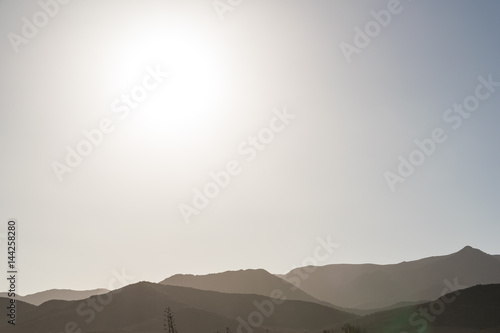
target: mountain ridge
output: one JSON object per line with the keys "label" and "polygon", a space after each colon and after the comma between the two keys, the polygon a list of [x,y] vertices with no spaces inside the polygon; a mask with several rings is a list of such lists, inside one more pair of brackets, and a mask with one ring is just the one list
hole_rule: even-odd
{"label": "mountain ridge", "polygon": [[[235,331],[243,321],[247,325],[255,318],[262,318],[262,324],[255,326],[253,330],[258,333],[264,333],[266,328],[279,332],[299,333],[305,330],[317,330],[343,322],[357,316],[315,303],[293,300],[272,299],[261,295],[223,293],[147,282],[138,282],[104,295],[93,296],[82,301],[65,301],[53,300],[20,312],[19,321],[14,330],[5,323],[0,321],[0,330],[10,332],[46,333],[52,331],[60,332],[70,321],[85,332],[132,331],[161,331],[163,327],[163,312],[166,307],[170,307],[174,313],[179,332],[190,333],[221,331],[228,327]],[[8,300],[3,297],[0,301],[0,307]],[[198,322],[192,318],[204,318],[202,322]]]}
{"label": "mountain ridge", "polygon": [[[477,284],[500,283],[500,262],[496,256],[490,255],[466,245],[465,247],[455,253],[386,265],[366,264],[334,264],[316,267],[314,273],[308,273],[308,278],[300,280],[300,288],[312,296],[343,308],[353,308],[372,311],[387,307],[400,302],[414,302],[427,299],[433,299],[439,296],[446,280],[458,279],[463,288]],[[304,270],[303,266],[286,273],[283,278],[288,281],[297,280],[298,270]]]}
{"label": "mountain ridge", "polygon": [[447,333],[454,332],[458,333],[488,332],[496,327],[500,327],[500,301],[500,284],[490,284],[488,285],[478,285],[458,291],[452,291],[432,301],[374,313],[351,321],[352,324],[359,325],[372,333],[396,333],[417,331],[423,333]]}
{"label": "mountain ridge", "polygon": [[[95,289],[87,290],[58,289],[51,289],[44,291],[34,293],[23,296],[19,295],[16,295],[16,299],[27,303],[35,305],[39,305],[45,302],[52,300],[79,300],[87,298],[90,296],[103,294],[109,292],[109,289],[100,288]],[[8,293],[0,293],[0,297],[8,298]]]}
{"label": "mountain ridge", "polygon": [[295,300],[299,300],[331,306],[328,302],[322,301],[297,288],[289,282],[285,281],[263,269],[245,269],[247,270],[228,271],[204,275],[176,274],[159,282],[159,284],[186,287],[202,290],[216,291],[226,293],[249,294],[268,296],[277,289],[282,291],[287,299]]}

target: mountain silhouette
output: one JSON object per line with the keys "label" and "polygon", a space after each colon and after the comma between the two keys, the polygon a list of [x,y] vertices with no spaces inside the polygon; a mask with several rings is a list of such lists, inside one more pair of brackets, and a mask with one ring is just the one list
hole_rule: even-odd
{"label": "mountain silhouette", "polygon": [[298,300],[333,306],[310,295],[286,281],[262,269],[253,270],[248,268],[248,270],[230,271],[219,273],[204,275],[188,275],[178,274],[170,277],[160,282],[160,284],[187,287],[203,290],[215,291],[226,293],[251,294],[270,296],[274,290],[280,290],[286,299],[293,300]]}
{"label": "mountain silhouette", "polygon": [[[112,333],[164,332],[164,314],[167,307],[172,308],[179,333],[223,332],[228,328],[235,333],[266,333],[341,332],[341,327],[348,323],[366,328],[369,333],[402,333],[498,333],[500,322],[500,263],[499,255],[490,255],[467,245],[456,253],[389,265],[364,264],[360,265],[337,264],[308,269],[298,268],[281,277],[276,276],[262,269],[233,271],[204,275],[174,275],[158,283],[140,282],[112,291],[101,289],[87,291],[51,290],[18,298],[16,326],[9,325],[6,320],[0,322],[0,332],[33,333],[63,332]],[[10,299],[0,297],[0,308],[8,309]],[[435,314],[423,321],[421,311],[426,309]]]}
{"label": "mountain silhouette", "polygon": [[[461,250],[453,254],[388,265],[362,264],[335,264],[318,267],[313,273],[308,273],[307,279],[300,279],[300,288],[314,297],[340,307],[373,310],[389,307],[399,302],[416,302],[435,299],[440,296],[442,291],[446,286],[446,281],[457,281],[461,288],[482,284],[500,283],[500,262],[497,256],[492,256],[470,246],[466,246]],[[297,268],[287,274],[282,278],[291,281],[298,276],[298,270],[305,270],[302,268]]]}
{"label": "mountain silhouette", "polygon": [[[110,291],[106,289],[98,289],[82,291],[78,291],[65,289],[52,289],[45,291],[36,293],[23,296],[17,295],[16,299],[28,303],[35,305],[39,305],[47,301],[52,300],[79,300],[87,298],[91,296],[96,295],[104,294]],[[0,297],[8,297],[7,293],[0,293]]]}
{"label": "mountain silhouette", "polygon": [[433,301],[376,313],[352,321],[353,324],[361,326],[371,333],[398,333],[405,332],[434,333],[466,333],[483,332],[497,333],[500,326],[500,284],[480,285],[447,294]]}
{"label": "mountain silhouette", "polygon": [[[356,315],[348,313],[315,303],[291,300],[286,300],[281,304],[275,304],[266,308],[271,312],[268,316],[255,305],[268,305],[272,301],[269,297],[247,294],[231,294],[144,282],[140,282],[106,294],[79,301],[48,301],[37,307],[24,309],[19,308],[17,324],[14,329],[4,322],[0,322],[0,331],[5,332],[27,332],[34,333],[61,332],[70,321],[84,332],[116,332],[125,331],[140,332],[144,331],[159,332],[163,329],[163,310],[169,306],[174,313],[178,331],[184,333],[193,333],[223,331],[228,326],[235,333],[240,324],[238,318],[246,322],[251,315],[260,312],[263,319],[262,325],[251,329],[259,333],[268,329],[274,332],[300,332],[323,329],[356,317]],[[4,297],[1,302],[8,302]],[[95,304],[99,305],[93,310]]]}

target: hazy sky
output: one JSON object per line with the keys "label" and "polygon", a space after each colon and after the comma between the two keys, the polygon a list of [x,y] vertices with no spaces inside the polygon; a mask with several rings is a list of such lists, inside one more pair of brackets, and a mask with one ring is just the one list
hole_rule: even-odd
{"label": "hazy sky", "polygon": [[[19,293],[25,294],[52,288],[88,289],[107,286],[114,273],[123,269],[136,280],[159,281],[175,273],[201,274],[241,268],[263,268],[275,273],[287,272],[315,253],[318,237],[341,244],[332,256],[320,263],[391,263],[454,252],[468,244],[494,254],[500,253],[499,156],[500,84],[500,1],[415,1],[251,0],[218,14],[211,0],[87,0],[46,7],[53,17],[43,13],[38,1],[4,0],[0,2],[0,207],[1,233],[5,233],[7,219],[15,217],[19,224]],[[385,173],[398,174],[399,156],[421,162],[415,141],[429,139],[436,127],[441,141],[429,155],[404,182],[396,182],[392,192]],[[210,172],[224,171],[229,163],[231,182],[216,195],[217,187],[207,185],[213,199],[186,223],[178,207],[192,206],[195,193],[211,182]],[[94,131],[92,151],[67,173],[57,176],[54,165],[67,167],[67,148],[89,152],[83,132],[101,127],[108,132],[102,136]],[[446,111],[466,101],[474,111]],[[6,239],[2,239],[0,265],[6,267]],[[371,36],[361,36],[356,28],[369,30]],[[133,92],[137,102],[125,100]],[[494,82],[485,86],[478,77]],[[0,288],[5,290],[7,281],[1,279]]]}

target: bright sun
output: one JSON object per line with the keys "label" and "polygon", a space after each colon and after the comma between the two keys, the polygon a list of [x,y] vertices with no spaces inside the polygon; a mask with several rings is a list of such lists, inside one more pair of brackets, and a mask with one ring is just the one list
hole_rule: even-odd
{"label": "bright sun", "polygon": [[221,116],[217,111],[216,103],[223,97],[224,88],[222,84],[224,71],[220,57],[216,52],[217,48],[212,39],[204,31],[184,28],[169,29],[163,31],[146,29],[134,34],[127,34],[127,40],[122,40],[114,46],[113,51],[117,56],[112,59],[114,78],[113,86],[122,92],[128,92],[133,86],[141,83],[148,66],[154,68],[158,66],[164,71],[169,73],[169,77],[158,88],[151,92],[148,96],[134,112],[133,119],[133,126],[137,132],[141,132],[144,139],[150,138],[157,141],[159,136],[165,140],[174,140],[178,146],[188,142],[202,141],[210,129],[216,127]]}

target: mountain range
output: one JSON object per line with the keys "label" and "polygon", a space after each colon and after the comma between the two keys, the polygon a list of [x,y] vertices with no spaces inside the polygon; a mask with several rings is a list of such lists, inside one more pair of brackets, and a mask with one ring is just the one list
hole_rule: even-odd
{"label": "mountain range", "polygon": [[487,254],[468,245],[456,253],[389,265],[361,264],[335,264],[318,267],[299,267],[283,275],[273,275],[264,270],[245,270],[195,276],[191,275],[175,275],[159,282],[163,284],[230,293],[253,294],[268,296],[273,290],[278,288],[284,291],[287,299],[301,300],[330,306],[357,314],[367,314],[373,312],[435,299],[441,296],[441,292],[450,283],[461,289],[479,284],[500,283],[500,256]]}
{"label": "mountain range", "polygon": [[[106,289],[97,289],[84,291],[80,291],[64,289],[52,289],[46,291],[30,294],[25,296],[17,295],[16,299],[33,305],[39,305],[47,301],[52,300],[79,300],[87,298],[94,295],[98,295],[103,294],[110,291]],[[0,293],[0,297],[8,297],[8,293]]]}
{"label": "mountain range", "polygon": [[352,323],[365,328],[370,332],[393,333],[409,332],[460,333],[488,332],[495,333],[500,332],[500,284],[480,285],[444,295],[435,301],[376,313],[353,320]]}
{"label": "mountain range", "polygon": [[[273,329],[273,332],[302,332],[306,330],[320,330],[326,327],[331,327],[358,316],[314,303],[299,301],[275,299],[259,295],[223,293],[171,286],[147,282],[140,282],[106,294],[92,297],[79,301],[48,301],[37,307],[23,302],[19,302],[18,321],[14,329],[4,322],[0,323],[0,330],[12,332],[64,332],[68,326],[76,333],[79,329],[85,332],[162,332],[164,310],[169,307],[173,310],[179,332],[205,332],[224,331],[227,326],[235,333],[241,325],[240,330],[263,332],[267,329]],[[2,298],[0,302],[0,308],[6,308],[8,299]],[[263,325],[253,325],[261,320]]]}
{"label": "mountain range", "polygon": [[[456,253],[389,265],[364,264],[360,265],[337,264],[318,267],[299,267],[283,275],[274,275],[262,269],[233,271],[204,275],[174,275],[158,283],[141,282],[113,291],[102,289],[87,291],[51,290],[18,298],[16,326],[8,325],[5,320],[0,323],[0,332],[114,333],[123,332],[164,332],[166,308],[172,309],[179,333],[225,332],[258,333],[341,332],[342,325],[349,324],[366,328],[368,333],[416,332],[423,333],[499,333],[500,320],[500,256],[487,254],[477,249],[466,247]],[[9,306],[9,299],[0,297],[0,308],[5,309]]]}
{"label": "mountain range", "polygon": [[[346,308],[353,308],[373,311],[382,308],[389,307],[401,302],[418,302],[424,300],[432,300],[440,296],[447,283],[456,281],[463,288],[480,284],[500,283],[500,256],[490,255],[468,246],[458,252],[448,255],[432,257],[418,260],[389,265],[360,264],[337,264],[318,267],[311,273],[307,273],[305,268],[296,268],[282,277],[288,281],[295,281],[301,289],[317,299]],[[307,278],[297,279],[300,274],[307,274]]]}

